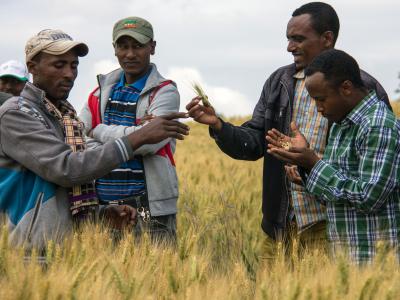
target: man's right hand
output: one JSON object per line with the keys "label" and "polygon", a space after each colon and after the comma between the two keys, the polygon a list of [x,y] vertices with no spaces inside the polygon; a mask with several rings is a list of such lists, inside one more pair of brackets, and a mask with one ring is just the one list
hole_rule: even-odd
{"label": "man's right hand", "polygon": [[167,115],[156,117],[151,121],[138,130],[128,135],[129,140],[133,149],[136,149],[143,145],[148,144],[155,144],[160,142],[168,138],[173,138],[183,140],[185,135],[189,135],[189,127],[186,125],[175,120],[181,118],[188,118],[188,114],[183,112],[173,113]]}
{"label": "man's right hand", "polygon": [[222,127],[222,123],[220,119],[216,116],[215,110],[211,107],[206,107],[200,104],[201,98],[199,97],[195,97],[187,104],[186,109],[188,110],[189,116],[193,118],[196,122],[208,125],[213,129],[219,131]]}

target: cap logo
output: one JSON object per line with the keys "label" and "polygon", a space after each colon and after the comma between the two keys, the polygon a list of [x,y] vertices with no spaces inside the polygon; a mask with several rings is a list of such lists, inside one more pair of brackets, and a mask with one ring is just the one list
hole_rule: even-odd
{"label": "cap logo", "polygon": [[135,20],[127,20],[129,21],[125,21],[125,23],[123,25],[124,28],[137,28],[137,23],[136,25],[137,21]]}
{"label": "cap logo", "polygon": [[72,39],[68,34],[62,33],[55,33],[50,35],[52,40],[55,41],[62,39],[65,39],[73,41],[72,40]]}

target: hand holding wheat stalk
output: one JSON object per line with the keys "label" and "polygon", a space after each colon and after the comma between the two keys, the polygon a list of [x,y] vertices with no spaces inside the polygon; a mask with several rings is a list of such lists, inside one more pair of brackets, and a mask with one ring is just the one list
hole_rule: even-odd
{"label": "hand holding wheat stalk", "polygon": [[209,102],[208,97],[205,93],[201,86],[197,83],[195,81],[192,85],[193,89],[198,97],[201,98],[202,102],[205,107],[212,107],[211,103]]}

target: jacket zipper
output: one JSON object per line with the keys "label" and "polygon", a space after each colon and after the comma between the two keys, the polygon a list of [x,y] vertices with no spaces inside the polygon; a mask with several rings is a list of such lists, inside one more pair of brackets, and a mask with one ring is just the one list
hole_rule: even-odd
{"label": "jacket zipper", "polygon": [[[146,203],[148,207],[147,208],[149,212],[149,217],[151,217],[150,205],[149,200],[148,188],[146,174],[145,169],[143,156],[139,156],[140,160],[142,164],[143,170],[143,174],[145,186],[145,196],[144,194],[147,203]],[[137,112],[139,105],[140,97],[141,99],[142,91],[139,96],[139,97],[135,110],[135,117],[137,120]],[[146,112],[147,110],[149,108],[146,108]],[[143,206],[143,203],[140,204]]]}
{"label": "jacket zipper", "polygon": [[97,79],[99,88],[99,98],[98,96],[99,101],[98,106],[98,110],[100,121],[101,124],[103,120],[101,112],[101,106],[102,108],[101,101],[102,101],[101,94],[101,90],[100,79],[100,75],[97,75]]}
{"label": "jacket zipper", "polygon": [[[290,122],[292,118],[292,112],[291,101],[287,86],[282,82],[284,81],[280,81],[285,91],[288,98],[288,110],[289,117],[285,119],[285,125],[286,134],[290,134]],[[288,215],[289,203],[290,199],[289,190],[288,188],[289,184],[287,177],[285,175],[285,181],[284,188],[286,195],[287,200],[286,202],[286,206],[284,220],[284,225],[286,229],[286,220]],[[282,110],[281,109],[278,116],[282,117]]]}

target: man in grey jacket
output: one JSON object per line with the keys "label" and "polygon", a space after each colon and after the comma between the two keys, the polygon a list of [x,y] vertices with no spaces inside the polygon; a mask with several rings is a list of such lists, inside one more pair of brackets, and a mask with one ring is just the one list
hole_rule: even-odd
{"label": "man in grey jacket", "polygon": [[[172,120],[186,115],[177,113],[157,118],[139,130],[110,142],[88,146],[84,134],[83,124],[77,117],[76,113],[67,100],[70,91],[77,76],[79,57],[88,54],[88,47],[83,43],[73,41],[69,35],[59,30],[44,30],[28,40],[25,49],[27,65],[33,77],[33,83],[27,83],[20,96],[9,99],[0,109],[0,209],[6,216],[11,233],[10,237],[13,244],[43,249],[48,240],[61,241],[64,235],[71,231],[74,223],[79,225],[82,221],[94,219],[98,213],[98,203],[92,182],[95,178],[102,177],[122,163],[130,160],[135,156],[134,151],[143,145],[157,143],[167,138],[181,138],[188,133],[188,126]],[[122,218],[125,223],[134,222],[135,210],[127,206],[110,206],[103,210],[103,214]]]}
{"label": "man in grey jacket", "polygon": [[[155,53],[156,43],[153,39],[153,28],[149,22],[139,17],[127,17],[117,22],[114,26],[112,39],[115,53],[121,67],[111,73],[98,76],[98,87],[91,94],[80,115],[86,129],[97,141],[104,142],[112,141],[142,128],[143,121],[150,120],[152,116],[157,116],[179,111],[179,95],[175,83],[162,77],[158,71],[155,64],[150,63],[150,56]],[[134,151],[135,156],[133,160],[123,163],[110,173],[96,181],[96,191],[101,202],[108,203],[124,203],[139,208],[144,218],[140,218],[135,230],[138,235],[144,230],[149,232],[153,240],[174,241],[176,237],[176,219],[178,192],[178,186],[176,170],[173,155],[176,143],[174,139],[166,139],[156,145],[145,145]]]}

